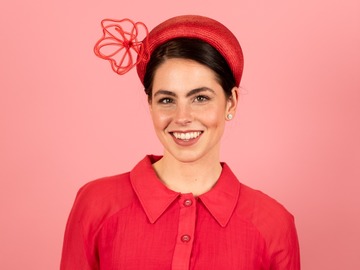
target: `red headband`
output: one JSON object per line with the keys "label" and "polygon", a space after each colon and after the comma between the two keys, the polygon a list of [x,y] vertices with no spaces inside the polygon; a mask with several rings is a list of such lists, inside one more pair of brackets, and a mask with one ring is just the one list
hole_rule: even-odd
{"label": "red headband", "polygon": [[[98,56],[111,62],[113,70],[119,74],[124,74],[135,65],[137,68],[137,72],[141,81],[143,82],[147,64],[153,51],[160,45],[174,38],[195,38],[206,42],[214,47],[226,60],[235,78],[236,85],[239,86],[243,70],[244,63],[242,50],[238,41],[231,31],[218,21],[206,17],[194,15],[185,15],[171,18],[158,25],[148,35],[145,25],[141,23],[132,23],[133,27],[130,31],[125,31],[120,24],[114,24],[123,22],[117,21],[105,20],[102,22],[104,35],[95,46],[95,52]],[[139,26],[144,27],[146,35],[142,42],[138,42]],[[108,29],[104,27],[104,22],[110,22],[114,23],[109,26],[113,27],[118,37],[112,34]],[[116,50],[109,53],[104,53],[100,51],[107,46],[115,46]],[[124,51],[124,56],[118,56],[117,61],[115,57],[118,53]],[[133,61],[133,52],[137,53],[137,58],[136,62]],[[125,19],[124,21],[132,21]]]}

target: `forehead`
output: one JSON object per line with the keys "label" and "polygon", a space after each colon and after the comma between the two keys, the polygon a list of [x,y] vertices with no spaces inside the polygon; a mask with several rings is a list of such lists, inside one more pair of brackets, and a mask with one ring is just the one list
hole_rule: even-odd
{"label": "forehead", "polygon": [[207,87],[211,89],[221,87],[216,77],[216,73],[208,67],[195,61],[187,59],[175,58],[171,58],[173,59],[168,59],[158,67],[154,74],[153,87],[153,92],[156,92],[158,90],[181,91],[188,91],[192,89],[203,87]]}

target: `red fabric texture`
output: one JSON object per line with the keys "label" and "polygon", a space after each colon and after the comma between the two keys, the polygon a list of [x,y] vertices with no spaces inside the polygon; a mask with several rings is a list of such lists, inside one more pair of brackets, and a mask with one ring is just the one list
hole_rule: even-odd
{"label": "red fabric texture", "polygon": [[[224,57],[233,73],[237,87],[240,85],[244,63],[243,55],[241,47],[237,39],[229,29],[219,22],[213,19],[207,17],[196,15],[183,15],[168,19],[154,28],[149,34],[146,49],[151,55],[155,48],[168,41],[175,38],[196,38],[206,42],[213,46]],[[147,64],[149,59],[148,60],[140,61],[137,66],[137,70],[140,80],[143,82]]]}
{"label": "red fabric texture", "polygon": [[61,264],[61,270],[94,270],[137,269],[147,270],[162,269],[183,270],[187,269],[206,270],[232,269],[243,270],[299,270],[300,266],[298,241],[293,216],[279,203],[259,191],[254,190],[240,183],[227,165],[222,162],[222,173],[215,186],[208,192],[197,197],[190,194],[182,194],[169,190],[157,177],[151,165],[161,157],[147,156],[130,172],[89,182],[79,190],[66,227]]}

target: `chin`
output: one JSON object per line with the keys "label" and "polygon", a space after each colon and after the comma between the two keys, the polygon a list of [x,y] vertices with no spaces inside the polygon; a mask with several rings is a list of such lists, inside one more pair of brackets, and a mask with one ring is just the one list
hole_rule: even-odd
{"label": "chin", "polygon": [[192,150],[187,150],[189,151],[175,151],[177,152],[171,151],[167,151],[167,153],[165,154],[172,156],[172,158],[182,163],[195,163],[201,161],[202,161],[208,158],[210,153],[200,153],[196,151]]}

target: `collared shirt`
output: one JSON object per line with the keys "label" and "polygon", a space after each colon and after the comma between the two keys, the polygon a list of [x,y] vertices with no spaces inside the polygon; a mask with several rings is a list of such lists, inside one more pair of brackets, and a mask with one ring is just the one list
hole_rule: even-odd
{"label": "collared shirt", "polygon": [[300,266],[298,241],[293,216],[279,203],[259,191],[254,190],[240,183],[227,165],[222,162],[222,173],[214,187],[208,192],[196,197],[191,194],[183,194],[170,190],[159,180],[151,164],[161,157],[147,156],[135,166],[131,172],[101,179],[88,183],[79,190],[66,227],[61,264],[61,270],[183,270],[191,269],[202,270],[299,270]]}

